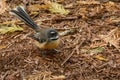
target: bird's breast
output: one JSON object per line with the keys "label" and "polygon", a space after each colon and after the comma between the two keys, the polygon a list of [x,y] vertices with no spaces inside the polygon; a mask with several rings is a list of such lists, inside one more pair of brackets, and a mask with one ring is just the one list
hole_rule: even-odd
{"label": "bird's breast", "polygon": [[50,41],[52,42],[39,43],[38,41],[34,41],[34,44],[40,48],[41,49],[47,49],[48,50],[57,48],[59,46],[60,40],[58,39],[59,40]]}

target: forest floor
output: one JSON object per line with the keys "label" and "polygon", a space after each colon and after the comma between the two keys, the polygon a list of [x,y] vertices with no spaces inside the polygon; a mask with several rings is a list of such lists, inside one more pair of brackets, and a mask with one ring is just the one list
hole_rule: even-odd
{"label": "forest floor", "polygon": [[[120,2],[116,0],[96,0],[98,1],[93,0],[89,1],[90,0],[81,1],[83,0],[53,0],[57,3],[63,6],[68,13],[69,14],[63,14],[51,12],[48,9],[47,1],[45,0],[6,0],[0,1],[0,28],[4,26],[4,27],[19,26],[24,29],[20,31],[11,32],[3,34],[0,34],[0,80],[37,80],[120,80]],[[25,24],[16,18],[16,17],[9,14],[9,11],[19,5],[23,5],[26,9],[32,19],[42,28],[47,27],[52,27],[56,29],[59,33],[64,32],[68,32],[68,34],[60,37],[60,45],[57,49],[57,51],[51,50],[40,50],[37,46],[33,44],[33,40],[27,36],[35,32]]]}

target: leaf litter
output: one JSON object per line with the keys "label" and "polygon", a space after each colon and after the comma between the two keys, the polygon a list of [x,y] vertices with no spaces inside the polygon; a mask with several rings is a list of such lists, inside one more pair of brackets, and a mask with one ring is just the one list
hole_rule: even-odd
{"label": "leaf litter", "polygon": [[99,35],[102,40],[103,40],[111,46],[113,46],[118,50],[120,51],[120,30],[117,28],[116,28],[112,30],[106,35]]}
{"label": "leaf litter", "polygon": [[[0,34],[0,79],[7,80],[18,80],[23,79],[28,80],[32,79],[45,80],[54,80],[66,80],[92,80],[97,79],[104,80],[102,79],[109,80],[119,80],[120,78],[119,72],[120,62],[120,56],[119,47],[120,49],[119,40],[119,26],[120,26],[119,22],[120,14],[119,16],[120,8],[119,3],[112,0],[104,2],[100,0],[96,1],[96,0],[89,1],[89,0],[84,1],[78,0],[79,1],[73,0],[55,0],[55,1],[50,3],[50,4],[52,7],[48,7],[50,6],[44,3],[49,3],[49,2],[50,1],[37,0],[34,1],[26,0],[26,2],[22,0],[8,0],[4,1],[7,6],[4,7],[2,12],[4,12],[0,16],[0,26],[8,27],[9,26],[14,27],[10,25],[12,24],[13,22],[17,28],[17,24],[18,25],[24,29],[20,32],[16,31],[17,30],[10,32],[11,31],[7,31],[11,33],[8,36],[5,32],[5,34]],[[11,9],[16,6],[21,4],[26,5],[26,10],[27,8],[29,12],[31,17],[35,20],[39,20],[40,22],[40,27],[52,27],[58,30],[58,31],[62,30],[63,32],[61,38],[61,43],[58,49],[60,52],[56,54],[52,54],[56,52],[50,51],[44,51],[39,49],[35,46],[30,38],[25,35],[31,34],[34,32],[30,29],[23,22],[21,25],[21,21],[15,21],[15,23],[14,23],[14,19],[8,12],[7,5]],[[53,12],[48,11],[51,8]],[[52,5],[51,4],[52,3],[55,3],[54,6]],[[43,54],[45,53],[49,54],[47,55]],[[6,8],[7,10],[4,9]]]}
{"label": "leaf litter", "polygon": [[0,33],[3,34],[4,34],[17,31],[23,31],[23,28],[19,26],[14,25],[10,27],[5,26],[1,26],[0,29]]}
{"label": "leaf litter", "polygon": [[5,0],[0,0],[0,15],[1,15],[7,10],[7,6]]}

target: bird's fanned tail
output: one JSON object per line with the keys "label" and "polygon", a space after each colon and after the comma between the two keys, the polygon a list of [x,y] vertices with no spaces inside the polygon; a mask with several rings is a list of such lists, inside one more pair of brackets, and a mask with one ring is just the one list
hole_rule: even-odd
{"label": "bird's fanned tail", "polygon": [[11,11],[10,13],[16,16],[21,20],[24,22],[30,27],[36,31],[40,30],[39,29],[39,27],[37,25],[30,17],[27,13],[22,6],[18,6],[18,7],[12,10]]}

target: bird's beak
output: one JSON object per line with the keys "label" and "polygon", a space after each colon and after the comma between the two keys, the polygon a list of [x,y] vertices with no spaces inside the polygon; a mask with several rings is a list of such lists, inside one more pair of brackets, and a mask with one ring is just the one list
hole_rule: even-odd
{"label": "bird's beak", "polygon": [[57,37],[52,37],[48,40],[51,41],[58,40],[59,38],[59,36],[55,36]]}

